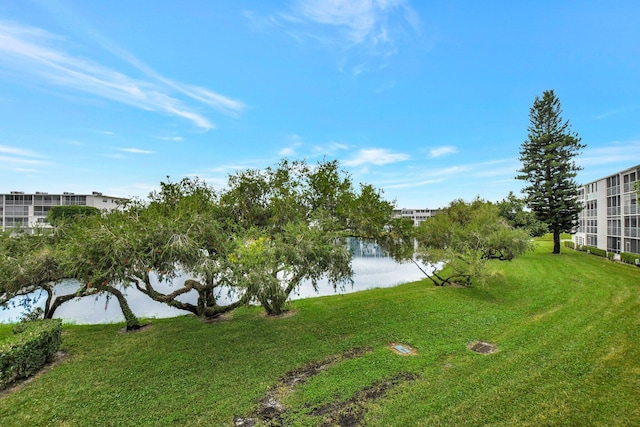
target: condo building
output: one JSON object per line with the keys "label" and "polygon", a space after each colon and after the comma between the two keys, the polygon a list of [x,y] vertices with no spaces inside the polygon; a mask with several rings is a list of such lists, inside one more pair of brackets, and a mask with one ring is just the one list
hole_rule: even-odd
{"label": "condo building", "polygon": [[40,192],[29,194],[19,191],[12,191],[7,194],[0,194],[0,224],[2,231],[15,228],[20,228],[28,231],[36,227],[48,227],[46,220],[47,215],[52,206],[76,205],[96,207],[101,210],[109,210],[119,207],[118,202],[126,199],[104,195],[98,191],[91,194],[77,194],[66,192],[59,194],[51,194]]}
{"label": "condo building", "polygon": [[414,226],[418,226],[422,222],[438,213],[441,210],[437,209],[397,209],[393,211],[394,216],[400,218],[409,218],[413,220]]}
{"label": "condo building", "polygon": [[574,244],[596,247],[611,253],[618,254],[622,252],[640,254],[640,210],[638,210],[638,196],[633,187],[640,177],[640,165],[638,165],[584,185],[579,190],[579,197],[583,204],[583,209],[579,215],[578,231],[572,237]]}

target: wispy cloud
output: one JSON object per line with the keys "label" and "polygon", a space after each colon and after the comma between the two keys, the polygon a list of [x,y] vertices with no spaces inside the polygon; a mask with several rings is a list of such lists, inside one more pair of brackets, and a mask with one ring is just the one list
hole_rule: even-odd
{"label": "wispy cloud", "polygon": [[[312,41],[331,49],[336,49],[342,56],[354,49],[365,56],[348,68],[356,76],[371,69],[366,58],[375,57],[385,59],[393,55],[398,51],[396,38],[401,34],[405,35],[411,31],[419,34],[421,25],[418,15],[409,5],[409,0],[294,0],[288,9],[265,17],[252,12],[245,12],[244,15],[255,29],[262,31],[268,28],[279,28],[298,42]],[[343,70],[347,59],[343,56],[338,69]]]}
{"label": "wispy cloud", "polygon": [[420,187],[428,185],[440,183],[440,182],[444,181],[444,178],[440,178],[438,179],[429,179],[421,181],[417,181],[407,182],[392,184],[385,185],[385,188],[390,189],[396,189],[407,188]]}
{"label": "wispy cloud", "polygon": [[279,155],[285,157],[289,157],[295,155],[296,151],[295,152],[295,147],[286,147],[281,150],[280,149]]}
{"label": "wispy cloud", "polygon": [[32,151],[20,148],[3,145],[0,145],[0,169],[10,169],[19,172],[27,172],[32,173],[38,171],[34,167],[46,165],[50,163],[46,160],[42,160],[40,155]]}
{"label": "wispy cloud", "polygon": [[335,141],[331,141],[321,144],[310,144],[305,142],[302,137],[296,134],[292,134],[287,137],[287,146],[279,151],[279,156],[287,157],[296,155],[308,158],[326,157],[327,156],[331,157],[336,156],[339,152],[344,151],[349,149],[349,145]]}
{"label": "wispy cloud", "polygon": [[167,136],[163,137],[158,137],[158,139],[165,141],[181,142],[184,141],[184,138],[180,136]]}
{"label": "wispy cloud", "polygon": [[4,156],[0,156],[0,167],[2,165],[11,167],[13,165],[43,165],[47,163],[46,161],[31,159],[15,157]]}
{"label": "wispy cloud", "polygon": [[121,148],[120,151],[137,154],[154,154],[154,151],[147,150],[135,148]]}
{"label": "wispy cloud", "polygon": [[576,163],[585,168],[590,166],[603,165],[617,163],[633,163],[637,163],[637,159],[640,159],[640,140],[626,142],[616,141],[610,143],[605,146],[591,149],[587,148],[582,154],[576,158]]}
{"label": "wispy cloud", "polygon": [[284,157],[288,157],[296,155],[298,148],[303,145],[303,141],[301,137],[296,134],[288,136],[288,145],[279,151],[279,155]]}
{"label": "wispy cloud", "polygon": [[429,153],[429,158],[437,158],[445,155],[457,153],[458,151],[457,147],[451,146],[440,146],[442,147],[437,147],[430,150]]}
{"label": "wispy cloud", "polygon": [[293,3],[291,14],[285,16],[294,21],[320,24],[333,27],[339,31],[340,36],[345,38],[348,43],[352,45],[366,44],[370,46],[379,46],[391,44],[392,35],[390,35],[389,22],[391,15],[399,11],[404,12],[404,17],[411,16],[411,20],[406,21],[413,26],[417,25],[417,17],[405,0],[299,0]]}
{"label": "wispy cloud", "polygon": [[10,154],[19,156],[32,157],[39,157],[37,154],[32,152],[33,151],[26,150],[19,148],[6,146],[4,145],[0,145],[0,153]]}
{"label": "wispy cloud", "polygon": [[[71,91],[78,91],[136,107],[141,109],[184,118],[199,128],[207,130],[215,127],[209,119],[193,107],[186,104],[185,100],[197,101],[236,118],[246,107],[242,102],[223,96],[201,87],[180,83],[164,77],[150,68],[127,52],[102,39],[103,46],[143,72],[145,79],[135,78],[87,59],[67,53],[64,49],[66,44],[64,39],[41,29],[0,20],[0,64],[24,76],[30,76],[36,79],[35,84],[48,84]],[[176,95],[182,95],[184,99],[179,99]]]}
{"label": "wispy cloud", "polygon": [[349,147],[348,145],[341,143],[332,141],[325,144],[317,145],[312,148],[312,157],[323,156],[336,156],[339,152],[347,150]]}
{"label": "wispy cloud", "polygon": [[449,181],[462,179],[467,180],[471,177],[505,176],[512,181],[517,167],[515,159],[501,159],[486,162],[465,164],[459,164],[433,169],[417,169],[414,171],[408,171],[401,178],[386,182],[383,186],[389,189],[414,188]]}
{"label": "wispy cloud", "polygon": [[619,113],[620,111],[620,109],[616,109],[608,111],[607,111],[596,116],[595,115],[595,119],[600,120],[605,119],[609,117],[613,116]]}
{"label": "wispy cloud", "polygon": [[378,165],[382,165],[400,162],[408,160],[410,156],[403,153],[395,153],[385,149],[364,149],[359,151],[355,157],[342,163],[346,166],[359,166],[369,164]]}

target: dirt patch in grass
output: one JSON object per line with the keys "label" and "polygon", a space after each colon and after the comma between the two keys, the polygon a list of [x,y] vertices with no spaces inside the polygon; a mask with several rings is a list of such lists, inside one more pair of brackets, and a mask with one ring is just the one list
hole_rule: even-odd
{"label": "dirt patch in grass", "polygon": [[337,355],[332,356],[317,362],[312,362],[301,368],[288,372],[280,378],[277,384],[268,391],[266,396],[261,400],[258,410],[247,417],[236,416],[234,419],[234,426],[253,427],[260,421],[274,427],[279,426],[284,426],[283,417],[287,409],[281,402],[282,399],[292,392],[297,384],[303,383],[308,378],[316,375],[341,361],[362,356],[372,351],[372,348],[354,348]]}
{"label": "dirt patch in grass", "polygon": [[[301,368],[289,372],[279,379],[278,383],[268,391],[267,395],[260,401],[259,409],[249,416],[245,417],[235,416],[234,425],[238,427],[252,427],[257,424],[275,427],[283,427],[287,425],[286,419],[287,409],[281,402],[287,395],[293,392],[296,385],[302,383],[307,379],[318,374],[343,360],[359,357],[371,352],[372,348],[354,348],[341,354],[330,357],[320,361],[310,363]],[[322,417],[322,426],[356,427],[360,425],[366,413],[367,403],[382,397],[392,388],[400,383],[414,380],[419,376],[415,374],[403,372],[396,375],[389,379],[379,382],[359,391],[350,399],[331,403],[320,407],[310,408],[309,416]]]}
{"label": "dirt patch in grass", "polygon": [[283,314],[275,315],[269,314],[263,311],[260,315],[262,317],[272,319],[277,319],[286,318],[294,316],[298,313],[298,310],[288,310],[282,313]]}
{"label": "dirt patch in grass", "polygon": [[230,313],[224,313],[213,317],[199,317],[199,320],[203,323],[211,324],[214,323],[219,323],[227,321],[232,319],[234,314]]}
{"label": "dirt patch in grass", "polygon": [[118,330],[119,333],[126,334],[136,333],[145,331],[152,328],[152,324],[150,323],[146,323],[148,324],[143,325],[136,329],[129,330],[125,327]]}
{"label": "dirt patch in grass", "polygon": [[387,380],[377,383],[360,391],[350,399],[345,401],[337,402],[318,408],[313,409],[311,414],[317,416],[323,416],[323,420],[322,427],[353,427],[360,426],[363,419],[366,413],[366,406],[368,402],[383,397],[392,388],[400,383],[412,381],[418,378],[417,374],[402,372]]}
{"label": "dirt patch in grass", "polygon": [[26,386],[30,382],[40,377],[68,358],[68,353],[64,351],[59,351],[54,354],[53,360],[47,363],[35,374],[27,378],[19,380],[14,383],[8,387],[0,391],[0,398],[12,393],[20,390]]}

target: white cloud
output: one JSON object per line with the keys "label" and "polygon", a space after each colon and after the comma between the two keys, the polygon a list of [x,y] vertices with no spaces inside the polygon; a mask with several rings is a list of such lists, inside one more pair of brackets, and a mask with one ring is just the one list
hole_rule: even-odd
{"label": "white cloud", "polygon": [[287,147],[280,150],[279,155],[284,157],[288,157],[293,156],[296,152],[294,147]]}
{"label": "white cloud", "polygon": [[323,145],[317,145],[313,147],[312,152],[312,157],[323,156],[335,156],[338,152],[346,150],[349,148],[348,145],[342,143],[336,142],[330,142]]}
{"label": "white cloud", "polygon": [[576,163],[585,168],[590,166],[603,165],[617,163],[631,163],[640,158],[640,140],[623,142],[615,141],[610,143],[605,146],[591,149],[587,147],[582,154],[576,158]]}
{"label": "white cloud", "polygon": [[[97,36],[103,47],[128,62],[146,75],[146,80],[132,77],[89,60],[66,53],[60,45],[64,45],[63,39],[41,29],[0,21],[0,63],[24,76],[34,77],[37,84],[51,84],[72,91],[79,91],[146,110],[180,117],[189,121],[198,127],[206,130],[215,128],[210,120],[185,102],[185,100],[194,100],[209,106],[225,114],[237,117],[246,107],[242,102],[215,93],[205,88],[177,82],[162,76],[122,49]],[[187,98],[181,100],[175,96],[176,92]]]}
{"label": "white cloud", "polygon": [[434,179],[412,182],[406,182],[394,184],[385,185],[385,188],[390,189],[397,189],[406,188],[419,187],[432,184],[436,184],[444,181],[444,177],[439,179]]}
{"label": "white cloud", "polygon": [[502,159],[485,162],[472,164],[461,164],[453,165],[436,169],[416,169],[415,172],[409,171],[400,178],[395,180],[384,183],[384,188],[393,189],[411,188],[440,183],[445,181],[468,180],[470,176],[479,178],[488,177],[498,177],[507,176],[513,182],[517,166],[514,159]]}
{"label": "white cloud", "polygon": [[453,154],[458,152],[457,148],[453,146],[440,146],[442,147],[437,147],[430,150],[429,154],[429,158],[436,158],[449,154]]}
{"label": "white cloud", "polygon": [[165,137],[158,137],[158,139],[166,141],[181,142],[185,139],[184,138],[180,136],[169,136]]}
{"label": "white cloud", "polygon": [[[415,31],[419,31],[420,25],[418,16],[409,5],[407,0],[294,0],[289,10],[277,14],[275,18],[271,16],[268,22],[270,26],[283,26],[285,32],[299,42],[309,39],[331,47],[338,46],[341,52],[354,48],[359,47],[365,55],[385,58],[397,52],[394,37],[404,31],[402,27],[410,27]],[[368,68],[361,64],[350,68],[355,77]],[[244,14],[255,26],[256,18],[254,14]],[[262,20],[262,24],[268,21]],[[265,28],[263,24],[260,28]]]}
{"label": "white cloud", "polygon": [[4,145],[0,145],[0,169],[11,169],[17,172],[26,172],[31,173],[38,171],[32,168],[35,166],[43,166],[49,164],[49,162],[40,159],[41,156],[34,152],[14,147]]}
{"label": "white cloud", "polygon": [[403,153],[394,153],[384,149],[363,149],[353,158],[342,163],[346,166],[359,166],[367,164],[380,165],[395,163],[408,160],[410,156]]}
{"label": "white cloud", "polygon": [[301,137],[297,134],[293,134],[289,136],[288,135],[289,145],[279,151],[279,155],[285,157],[289,157],[294,155],[297,153],[297,149],[303,145],[303,141]]}
{"label": "white cloud", "polygon": [[132,153],[137,154],[153,154],[154,152],[155,151],[146,150],[135,148],[121,148],[120,150],[124,152]]}
{"label": "white cloud", "polygon": [[595,115],[595,119],[600,120],[613,116],[619,113],[620,111],[620,109],[616,109],[608,111],[607,111],[596,116]]}
{"label": "white cloud", "polygon": [[4,166],[19,165],[43,165],[49,163],[41,160],[20,158],[16,157],[0,156],[0,167]]}
{"label": "white cloud", "polygon": [[15,155],[29,157],[38,157],[36,153],[31,152],[31,151],[13,147],[6,146],[4,145],[0,145],[0,153],[3,153]]}
{"label": "white cloud", "polygon": [[[299,0],[294,3],[293,10],[293,17],[299,20],[333,26],[344,30],[348,41],[353,44],[368,43],[372,45],[384,44],[389,42],[388,18],[391,13],[400,8],[404,10],[410,9],[405,0]],[[415,12],[412,16],[415,24]]]}

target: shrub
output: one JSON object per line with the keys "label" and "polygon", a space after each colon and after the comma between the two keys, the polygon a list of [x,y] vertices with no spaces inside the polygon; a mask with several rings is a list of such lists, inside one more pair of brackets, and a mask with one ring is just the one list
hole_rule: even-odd
{"label": "shrub", "polygon": [[14,327],[14,335],[8,338],[0,344],[0,389],[3,389],[17,380],[28,377],[38,371],[46,363],[51,360],[60,347],[61,341],[62,324],[60,319],[49,319],[37,321],[31,321],[18,324]]}
{"label": "shrub", "polygon": [[635,261],[636,259],[640,259],[640,254],[630,253],[621,252],[620,255],[621,261],[629,264],[638,265]]}
{"label": "shrub", "polygon": [[572,249],[576,249],[575,246],[574,242],[570,241],[564,241],[564,246]]}
{"label": "shrub", "polygon": [[596,247],[588,246],[583,246],[583,250],[588,252],[594,255],[602,257],[607,257],[607,251]]}

